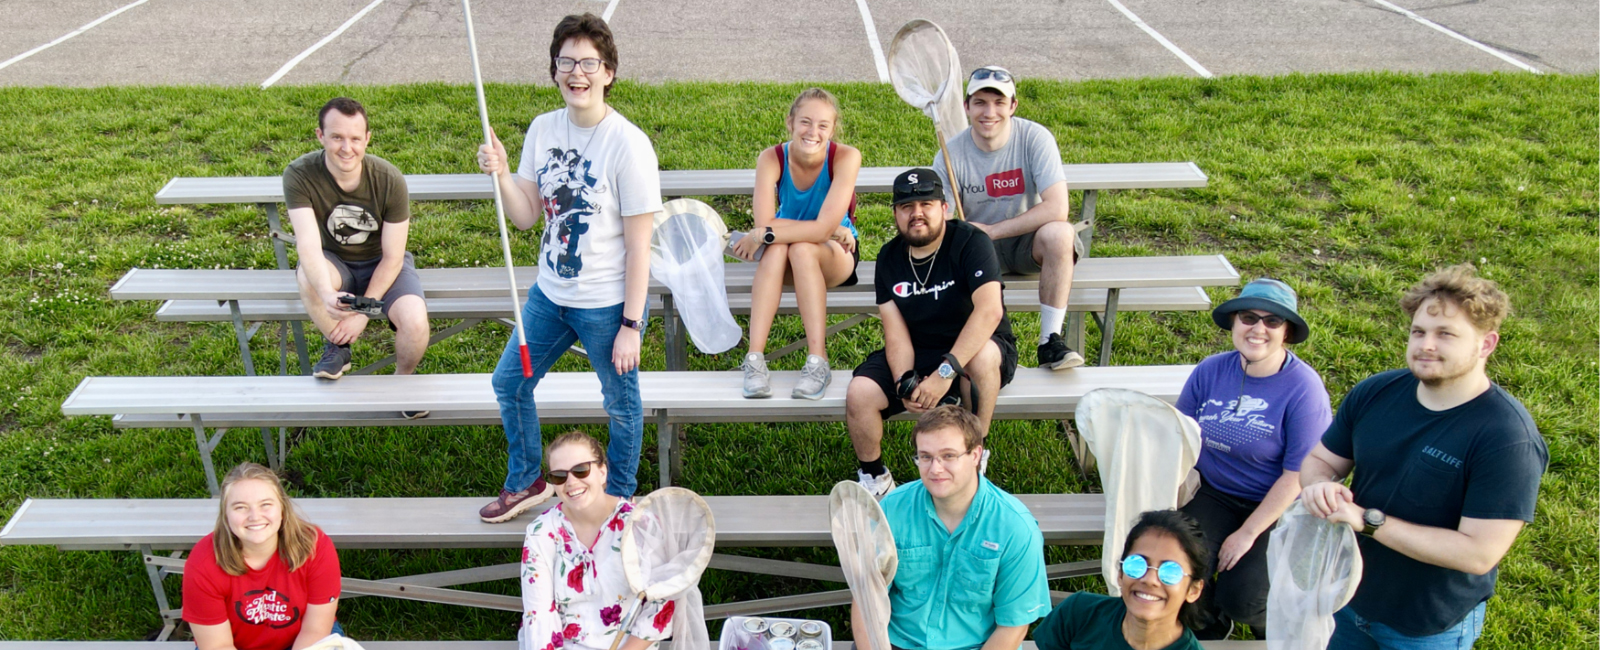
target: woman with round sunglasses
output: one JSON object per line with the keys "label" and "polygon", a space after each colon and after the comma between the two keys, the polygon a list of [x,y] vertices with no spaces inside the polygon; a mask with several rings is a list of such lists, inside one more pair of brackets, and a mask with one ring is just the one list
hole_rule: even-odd
{"label": "woman with round sunglasses", "polygon": [[1207,586],[1199,571],[1210,562],[1203,535],[1191,518],[1174,509],[1144,512],[1127,536],[1118,580],[1121,598],[1086,592],[1075,592],[1055,608],[1033,633],[1038,650],[1198,650],[1202,649],[1191,629],[1200,615],[1196,603]]}
{"label": "woman with round sunglasses", "polygon": [[628,500],[605,493],[608,471],[603,447],[595,438],[574,430],[552,441],[546,451],[550,469],[543,479],[554,488],[560,503],[539,515],[527,528],[521,564],[523,616],[518,635],[519,650],[609,649],[617,634],[626,635],[618,650],[645,650],[669,636],[674,607],[671,601],[652,601],[645,604],[629,629],[621,629],[622,619],[636,597],[625,578],[621,554],[623,528],[635,509]]}
{"label": "woman with round sunglasses", "polygon": [[1235,622],[1250,625],[1256,639],[1265,639],[1266,607],[1269,584],[1266,562],[1267,534],[1299,494],[1300,464],[1332,421],[1329,398],[1319,373],[1287,348],[1308,338],[1308,326],[1297,310],[1297,295],[1287,284],[1275,279],[1259,279],[1246,284],[1239,296],[1218,306],[1211,315],[1217,326],[1230,332],[1234,349],[1205,358],[1191,373],[1176,405],[1179,411],[1195,418],[1201,427],[1203,445],[1196,467],[1201,479],[1200,491],[1181,509],[1197,521],[1205,535],[1213,562],[1203,573],[1213,584],[1198,604],[1206,618],[1195,632],[1201,640],[1228,638]]}
{"label": "woman with round sunglasses", "polygon": [[798,399],[821,400],[833,376],[826,352],[827,290],[831,287],[856,284],[859,255],[854,217],[856,179],[863,159],[857,149],[833,141],[840,117],[836,97],[822,88],[807,88],[793,101],[785,121],[791,140],[764,150],[758,155],[752,209],[754,227],[733,245],[735,255],[758,264],[752,286],[748,350],[742,365],[745,398],[766,398],[772,394],[764,351],[785,285],[793,286],[809,353],[791,397]]}

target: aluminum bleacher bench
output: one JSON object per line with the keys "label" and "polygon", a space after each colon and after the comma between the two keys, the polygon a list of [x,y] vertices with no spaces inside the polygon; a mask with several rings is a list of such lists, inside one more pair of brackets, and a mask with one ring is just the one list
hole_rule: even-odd
{"label": "aluminum bleacher bench", "polygon": [[[1071,309],[1093,315],[1102,330],[1101,365],[1109,364],[1117,314],[1122,310],[1205,310],[1210,304],[1201,287],[1238,285],[1239,274],[1224,256],[1220,255],[1085,258],[1075,268]],[[231,320],[248,374],[255,374],[248,343],[254,332],[245,313],[283,316],[299,299],[293,270],[142,269],[129,270],[110,290],[111,299],[177,301],[163,305],[166,320]],[[503,269],[496,267],[470,268],[423,268],[418,271],[429,300],[481,299],[450,304],[464,321],[432,336],[432,343],[483,321],[504,319],[510,310]],[[858,285],[829,290],[830,313],[854,313],[856,317],[836,325],[829,334],[854,325],[877,312],[872,297],[875,263],[866,260],[858,266]],[[687,341],[664,284],[651,283],[653,313],[666,313],[667,367],[673,370],[687,369]],[[726,266],[725,281],[732,307],[745,313],[756,264],[731,264]],[[1016,309],[1037,310],[1037,276],[1006,276],[1007,303]],[[524,294],[537,277],[538,267],[517,267],[518,294]],[[297,322],[305,317],[297,313],[282,319]]]}
{"label": "aluminum bleacher bench", "polygon": [[[182,555],[215,526],[217,505],[214,499],[28,499],[0,532],[0,546],[53,546],[63,550],[134,551],[141,556],[168,633],[181,614],[167,600],[162,579],[182,571]],[[483,498],[455,497],[447,498],[305,498],[294,501],[308,521],[314,522],[343,550],[374,549],[519,548],[523,543],[526,525],[538,512],[532,512],[509,524],[485,524],[476,515]],[[826,494],[797,496],[706,496],[717,523],[717,549],[769,547],[832,547]],[[375,596],[521,612],[519,597],[449,589],[453,586],[516,578],[520,566],[515,562],[373,581],[345,577],[342,597]],[[1017,494],[1038,521],[1047,545],[1099,544],[1103,538],[1104,496],[1097,494]],[[770,613],[848,604],[848,589],[835,590],[706,606],[707,618]],[[717,553],[709,566],[715,569],[844,583],[839,567]],[[1094,575],[1100,571],[1099,560],[1049,565],[1046,573],[1052,578]],[[554,506],[554,499],[536,510]]]}
{"label": "aluminum bleacher bench", "polygon": [[[185,641],[0,641],[0,650],[194,650],[194,643]],[[517,650],[516,640],[485,641],[362,641],[358,638],[363,647],[372,650]],[[1201,646],[1207,650],[1264,650],[1266,641],[1201,641]],[[853,650],[853,641],[836,639],[832,644],[833,650]],[[1036,650],[1036,644],[1031,640],[1025,640],[1018,650]],[[674,645],[669,639],[660,645],[660,650],[673,650]],[[716,650],[717,642],[713,640],[707,650]]]}
{"label": "aluminum bleacher bench", "polygon": [[[61,405],[66,416],[116,416],[115,425],[130,428],[182,428],[192,430],[212,495],[218,488],[210,454],[227,430],[236,427],[368,426],[430,426],[499,423],[498,406],[487,373],[470,374],[388,375],[349,376],[334,382],[299,376],[215,377],[86,377]],[[824,398],[814,401],[776,396],[758,401],[741,397],[742,374],[737,371],[653,371],[640,373],[641,402],[646,417],[657,425],[661,485],[670,485],[681,457],[676,431],[662,432],[664,428],[681,423],[842,421],[851,370],[837,370]],[[1023,367],[997,398],[996,419],[1062,419],[1070,416],[1083,395],[1096,388],[1113,387],[1137,390],[1175,403],[1192,365],[1083,367],[1059,372]],[[598,379],[592,372],[548,374],[535,391],[541,418],[547,422],[605,421]],[[269,462],[280,463],[284,444],[262,435]],[[432,410],[428,419],[404,420],[400,410]],[[778,385],[798,380],[797,371],[774,372]]]}

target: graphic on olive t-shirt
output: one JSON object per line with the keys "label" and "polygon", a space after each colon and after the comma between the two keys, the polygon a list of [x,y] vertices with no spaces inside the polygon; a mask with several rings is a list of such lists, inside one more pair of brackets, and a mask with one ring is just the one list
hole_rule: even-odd
{"label": "graphic on olive t-shirt", "polygon": [[[1239,398],[1227,401],[1207,399],[1202,414],[1196,420],[1201,423],[1214,422],[1216,426],[1207,428],[1203,444],[1226,452],[1231,451],[1233,446],[1248,444],[1276,435],[1277,427],[1266,420],[1267,411],[1271,406],[1265,399],[1242,394]],[[1222,407],[1215,413],[1208,413],[1215,407]]]}
{"label": "graphic on olive t-shirt", "polygon": [[302,617],[299,608],[292,606],[290,601],[269,585],[263,589],[249,591],[243,594],[240,600],[235,602],[236,615],[247,623],[255,625],[265,625],[271,628],[280,629],[293,625]]}
{"label": "graphic on olive t-shirt", "polygon": [[563,278],[576,278],[583,267],[583,260],[580,246],[582,238],[590,229],[588,220],[598,214],[599,208],[589,197],[591,193],[604,193],[604,188],[596,189],[598,179],[590,173],[591,164],[574,149],[551,148],[549,152],[549,160],[537,171],[541,194],[552,199],[545,202],[547,225],[541,249],[545,258],[545,266]]}
{"label": "graphic on olive t-shirt", "polygon": [[331,211],[325,223],[330,234],[340,245],[351,246],[361,245],[366,242],[372,234],[378,232],[381,226],[378,218],[367,210],[359,206],[347,204],[340,204]]}

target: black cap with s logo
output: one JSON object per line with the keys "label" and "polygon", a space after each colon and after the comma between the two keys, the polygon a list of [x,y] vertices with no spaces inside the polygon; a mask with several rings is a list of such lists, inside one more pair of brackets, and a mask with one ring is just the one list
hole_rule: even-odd
{"label": "black cap with s logo", "polygon": [[913,168],[897,176],[893,183],[893,206],[908,202],[927,200],[944,200],[942,181],[934,170],[927,168]]}

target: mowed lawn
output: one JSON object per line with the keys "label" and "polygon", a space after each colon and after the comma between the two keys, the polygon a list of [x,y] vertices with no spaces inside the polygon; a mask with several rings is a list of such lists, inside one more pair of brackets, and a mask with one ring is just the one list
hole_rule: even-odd
{"label": "mowed lawn", "polygon": [[[1396,303],[1404,288],[1435,268],[1470,260],[1511,295],[1514,308],[1488,372],[1531,411],[1551,450],[1537,515],[1504,561],[1480,647],[1492,650],[1594,647],[1597,641],[1597,315],[1596,76],[1362,74],[1022,84],[1020,115],[1052,128],[1066,160],[1077,162],[1195,161],[1212,179],[1204,189],[1105,193],[1100,197],[1095,256],[1225,253],[1246,278],[1277,276],[1297,288],[1314,335],[1295,350],[1321,372],[1336,403],[1364,376],[1402,364],[1407,325]],[[0,469],[0,516],[8,517],[27,497],[205,498],[205,484],[188,431],[115,431],[107,418],[64,419],[58,405],[86,375],[235,375],[243,372],[228,325],[155,323],[156,303],[111,303],[106,289],[130,268],[273,268],[265,218],[254,206],[158,207],[152,195],[173,176],[277,175],[295,157],[313,148],[314,111],[330,96],[346,93],[367,103],[375,136],[371,150],[409,173],[471,173],[479,128],[470,87],[424,85],[395,87],[29,89],[0,89]],[[293,433],[288,462],[294,495],[306,497],[493,496],[504,475],[504,439],[499,427],[304,430]],[[143,568],[134,553],[89,553],[0,547],[0,639],[138,639],[160,625]],[[784,139],[782,116],[798,84],[621,84],[613,104],[652,137],[664,169],[749,168],[761,148]],[[684,483],[703,494],[820,494],[855,471],[843,424],[690,425]],[[927,165],[935,148],[929,122],[882,85],[830,85],[844,103],[842,141],[862,148],[867,165]],[[513,639],[516,614],[364,598],[341,604],[340,620],[357,639]],[[990,478],[1013,493],[1097,490],[1098,479],[1080,477],[1054,422],[997,424]],[[498,265],[500,247],[488,202],[416,203],[411,247],[422,267]],[[1194,363],[1229,344],[1205,313],[1126,314],[1117,331],[1118,364]],[[346,576],[379,578],[513,561],[515,550],[341,553]],[[483,326],[430,349],[419,372],[487,372],[499,355],[509,330]],[[515,156],[530,118],[561,103],[550,87],[499,85],[488,89],[496,127]],[[708,603],[798,593],[834,585],[711,571],[703,584]],[[863,250],[869,259],[894,230],[885,195],[862,197]],[[829,339],[834,367],[851,367],[882,342],[871,324]],[[258,435],[231,433],[216,453],[219,467],[262,458]],[[886,457],[898,477],[914,476],[905,424],[890,431]],[[375,325],[357,346],[357,365],[390,353],[387,331]],[[749,198],[708,198],[733,227],[749,227]],[[277,329],[268,327],[253,342],[257,368],[276,369]],[[1016,316],[1024,365],[1033,364],[1036,317]],[[735,369],[741,350],[692,357],[696,369]],[[647,428],[641,490],[656,487],[654,430]],[[835,562],[831,549],[759,552],[762,556]],[[658,319],[644,353],[645,369],[664,368]],[[519,264],[533,264],[536,238],[521,233],[513,245]],[[1098,547],[1050,550],[1051,561],[1098,557]],[[799,337],[798,318],[780,318],[774,342]],[[1057,589],[1102,590],[1097,577],[1054,583]],[[842,607],[803,613],[829,619],[845,638]],[[516,583],[504,581],[467,588],[514,594]],[[556,370],[585,371],[585,362],[568,357]],[[792,370],[803,360],[796,354],[775,364]],[[1211,290],[1218,302],[1237,290]]]}

